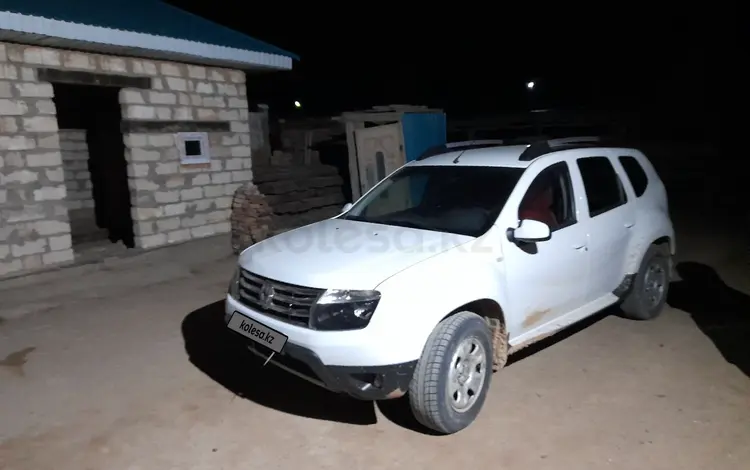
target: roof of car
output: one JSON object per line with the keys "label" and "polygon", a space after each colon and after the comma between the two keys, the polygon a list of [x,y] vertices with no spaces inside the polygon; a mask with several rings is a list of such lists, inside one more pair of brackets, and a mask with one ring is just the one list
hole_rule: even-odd
{"label": "roof of car", "polygon": [[[511,145],[505,146],[478,148],[463,150],[457,150],[432,156],[422,160],[412,162],[411,165],[438,166],[449,165],[472,166],[499,167],[505,167],[526,168],[532,162],[519,160],[520,155],[525,151],[528,145]],[[454,163],[454,160],[460,155],[458,162]]]}
{"label": "roof of car", "polygon": [[589,151],[618,148],[632,152],[634,149],[618,146],[602,145],[600,139],[595,137],[574,137],[514,145],[503,145],[501,141],[474,141],[451,143],[433,148],[427,151],[415,161],[409,164],[416,166],[472,166],[495,167],[526,168],[534,161],[545,156],[568,150],[578,150],[585,149]]}

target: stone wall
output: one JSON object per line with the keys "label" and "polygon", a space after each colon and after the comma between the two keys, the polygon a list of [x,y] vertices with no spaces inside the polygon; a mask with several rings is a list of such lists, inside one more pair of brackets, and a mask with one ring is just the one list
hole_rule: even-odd
{"label": "stone wall", "polygon": [[86,129],[60,129],[58,132],[59,136],[66,191],[66,202],[70,222],[72,239],[74,243],[87,240],[106,238],[106,232],[99,228],[96,223],[94,200],[92,192],[92,183],[88,165],[89,155],[86,140]]}
{"label": "stone wall", "polygon": [[173,130],[130,132],[124,134],[136,245],[144,249],[230,231],[229,219],[232,196],[241,185],[252,180],[249,125],[244,73],[237,71],[159,61],[116,57],[4,43],[0,43],[0,276],[73,261],[68,200],[52,84],[39,80],[41,68],[147,78],[151,89],[123,88],[120,93],[123,118],[132,121],[196,121],[227,122],[228,131],[209,133],[212,157],[209,165],[185,166],[180,163]]}

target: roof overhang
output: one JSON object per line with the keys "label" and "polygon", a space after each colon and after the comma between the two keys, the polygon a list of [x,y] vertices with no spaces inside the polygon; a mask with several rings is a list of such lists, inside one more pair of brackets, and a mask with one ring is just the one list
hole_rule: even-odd
{"label": "roof overhang", "polygon": [[125,56],[149,58],[215,66],[236,69],[291,70],[293,58],[285,56],[221,46],[181,39],[96,26],[87,25],[4,11],[0,11],[0,40],[56,48],[78,50]]}

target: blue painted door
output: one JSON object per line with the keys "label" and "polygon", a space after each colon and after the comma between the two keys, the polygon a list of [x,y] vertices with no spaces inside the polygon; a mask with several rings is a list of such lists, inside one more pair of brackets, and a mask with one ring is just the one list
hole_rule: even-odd
{"label": "blue painted door", "polygon": [[405,156],[407,162],[414,160],[427,149],[437,145],[441,145],[447,143],[446,126],[446,117],[444,113],[408,113],[403,115],[402,120],[402,126],[404,141]]}

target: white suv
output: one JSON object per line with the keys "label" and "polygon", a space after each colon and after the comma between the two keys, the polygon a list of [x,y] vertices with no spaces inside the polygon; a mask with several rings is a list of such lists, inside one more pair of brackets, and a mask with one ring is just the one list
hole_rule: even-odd
{"label": "white suv", "polygon": [[494,371],[502,368],[510,354],[618,302],[627,317],[642,320],[657,317],[665,303],[676,243],[664,185],[646,157],[636,149],[605,146],[591,138],[575,138],[507,146],[479,141],[445,145],[398,169],[336,217],[272,237],[244,250],[227,296],[225,323],[242,337],[252,351],[267,361],[318,385],[365,400],[395,399],[407,393],[415,416],[424,425],[441,433],[454,433],[468,426],[480,412]]}

